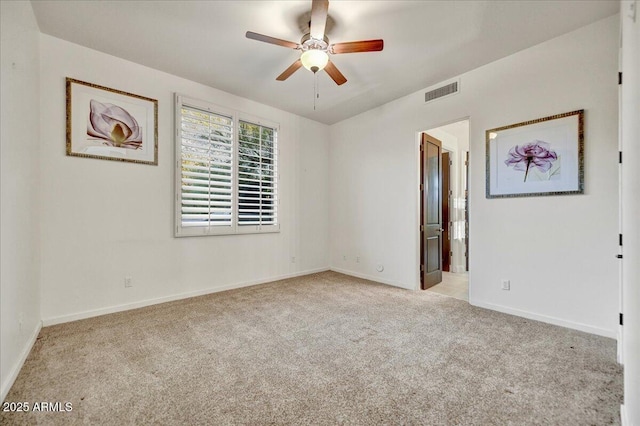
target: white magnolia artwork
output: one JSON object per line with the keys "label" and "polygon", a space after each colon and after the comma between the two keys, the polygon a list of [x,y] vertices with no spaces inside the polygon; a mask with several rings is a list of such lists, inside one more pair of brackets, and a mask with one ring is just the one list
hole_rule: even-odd
{"label": "white magnolia artwork", "polygon": [[68,78],[66,82],[67,98],[67,155],[158,165],[157,143],[157,100]]}

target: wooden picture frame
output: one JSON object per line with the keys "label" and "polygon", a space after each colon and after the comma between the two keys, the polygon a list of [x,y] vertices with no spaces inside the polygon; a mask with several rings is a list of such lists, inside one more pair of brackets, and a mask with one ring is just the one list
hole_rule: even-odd
{"label": "wooden picture frame", "polygon": [[66,78],[66,155],[73,156],[154,165],[158,165],[158,100],[69,78]]}
{"label": "wooden picture frame", "polygon": [[584,193],[584,109],[486,130],[486,198],[522,197],[579,194]]}

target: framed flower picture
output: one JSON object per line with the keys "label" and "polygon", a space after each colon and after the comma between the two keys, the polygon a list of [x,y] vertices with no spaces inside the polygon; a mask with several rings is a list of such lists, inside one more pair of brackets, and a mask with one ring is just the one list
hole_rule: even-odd
{"label": "framed flower picture", "polygon": [[584,193],[584,110],[574,111],[492,129],[486,131],[486,198],[517,197],[580,194]]}
{"label": "framed flower picture", "polygon": [[156,165],[158,164],[157,117],[157,100],[69,78],[66,78],[66,155]]}

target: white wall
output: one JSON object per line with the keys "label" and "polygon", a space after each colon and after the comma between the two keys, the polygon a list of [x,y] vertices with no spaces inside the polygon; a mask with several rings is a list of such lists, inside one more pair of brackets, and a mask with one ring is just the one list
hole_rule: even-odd
{"label": "white wall", "polygon": [[0,39],[1,123],[0,153],[1,163],[1,220],[0,309],[1,313],[0,356],[1,400],[5,397],[28,353],[40,327],[39,248],[39,221],[41,217],[39,199],[39,156],[40,146],[38,122],[39,118],[39,31],[30,2],[10,2],[0,1],[1,31]]}
{"label": "white wall", "polygon": [[[41,85],[42,241],[42,315],[45,325],[170,299],[182,295],[193,295],[328,268],[328,127],[313,121],[49,36],[43,34],[40,39]],[[174,120],[173,97],[174,91],[279,123],[280,173],[280,210],[281,232],[277,234],[196,237],[177,239],[173,237],[174,185]],[[154,166],[65,156],[65,80],[66,76],[156,99],[159,103],[159,166]],[[133,288],[124,288],[124,278],[127,274],[133,278]]]}
{"label": "white wall", "polygon": [[[621,134],[623,158],[622,171],[622,222],[623,244],[622,287],[624,320],[623,333],[624,387],[623,426],[640,425],[640,249],[640,227],[638,221],[640,216],[640,171],[637,166],[640,162],[640,13],[638,1],[621,1],[622,49],[621,53],[623,78],[621,102]],[[631,19],[633,3],[635,3],[635,20]]]}
{"label": "white wall", "polygon": [[[618,17],[613,16],[462,75],[459,94],[424,105],[424,91],[417,92],[332,126],[330,153],[330,186],[331,268],[412,289],[419,287],[418,190],[419,169],[417,132],[470,116],[470,303],[609,336],[615,337],[618,305],[617,266],[617,93]],[[485,129],[585,108],[585,195],[505,199],[485,199]],[[500,290],[500,279],[511,279],[511,291]],[[385,270],[378,273],[374,266],[383,263]],[[353,260],[360,255],[360,264]]]}

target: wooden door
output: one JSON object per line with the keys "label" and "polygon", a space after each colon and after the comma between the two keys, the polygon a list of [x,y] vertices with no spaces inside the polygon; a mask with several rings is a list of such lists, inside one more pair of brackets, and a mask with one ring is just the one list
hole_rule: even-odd
{"label": "wooden door", "polygon": [[443,152],[442,155],[441,167],[442,197],[442,225],[443,230],[442,235],[442,271],[451,272],[451,246],[450,233],[451,229],[450,216],[450,206],[451,192],[450,179],[451,159],[450,152]]}
{"label": "wooden door", "polygon": [[440,141],[423,132],[421,140],[421,183],[420,187],[421,199],[421,224],[420,228],[421,238],[421,288],[426,289],[442,281],[442,223],[441,168],[441,159],[442,145]]}

